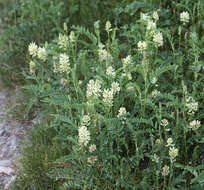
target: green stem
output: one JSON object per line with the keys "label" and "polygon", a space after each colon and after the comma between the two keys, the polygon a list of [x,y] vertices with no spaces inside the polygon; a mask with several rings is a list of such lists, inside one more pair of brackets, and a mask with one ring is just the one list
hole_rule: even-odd
{"label": "green stem", "polygon": [[166,184],[166,176],[164,176],[164,181],[163,190],[165,190]]}
{"label": "green stem", "polygon": [[[184,154],[185,163],[186,165],[187,159],[187,149],[186,136],[186,132],[185,125],[183,129],[183,134],[184,146],[184,150],[185,156]],[[186,120],[185,109],[184,108],[186,107],[182,106],[182,111],[184,119],[185,122]],[[183,95],[184,99],[184,103],[182,104],[185,104],[185,98],[186,100],[185,93],[184,91]]]}
{"label": "green stem", "polygon": [[170,171],[170,175],[168,185],[168,189],[170,190],[170,185],[172,180],[173,172],[173,163],[171,161]]}

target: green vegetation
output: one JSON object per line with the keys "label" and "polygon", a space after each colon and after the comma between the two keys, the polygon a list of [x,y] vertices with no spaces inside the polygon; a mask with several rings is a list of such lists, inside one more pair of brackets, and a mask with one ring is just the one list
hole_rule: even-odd
{"label": "green vegetation", "polygon": [[[38,117],[44,122],[40,128],[33,129],[31,133],[32,137],[26,146],[20,162],[19,175],[13,189],[53,189],[68,190],[72,189],[87,190],[129,190],[152,189],[175,190],[192,190],[201,189],[204,185],[204,152],[203,148],[204,138],[203,120],[204,116],[203,86],[204,78],[204,34],[204,4],[201,0],[165,1],[158,1],[143,0],[139,1],[107,1],[96,1],[89,3],[85,1],[69,1],[69,6],[64,2],[60,15],[64,15],[54,25],[46,26],[39,25],[41,32],[40,38],[26,39],[23,49],[25,66],[21,68],[25,82],[24,89],[29,95],[29,100],[25,109],[25,115],[29,115],[33,108],[41,109]],[[47,23],[47,16],[52,15],[49,11],[46,15],[40,14],[42,23]],[[49,37],[45,37],[51,30],[55,31]],[[33,4],[28,10],[37,10]],[[26,23],[27,16],[20,22]],[[55,12],[59,6],[56,2]],[[21,9],[26,12],[28,7]],[[30,37],[32,32],[27,32]]]}
{"label": "green vegetation", "polygon": [[27,50],[27,44],[33,41],[40,44],[46,41],[51,41],[62,29],[63,23],[67,23],[68,29],[73,25],[78,25],[91,26],[93,22],[99,19],[104,21],[104,22],[112,16],[111,11],[120,1],[113,0],[109,2],[97,0],[91,2],[88,0],[34,0],[36,1],[24,0],[20,1],[18,0],[4,0],[0,2],[1,18],[3,22],[1,27],[3,30],[0,36],[0,50],[1,54],[0,61],[0,73],[5,76],[2,79],[8,87],[17,84],[24,84],[25,82],[22,73],[26,68],[28,59]]}
{"label": "green vegetation", "polygon": [[63,152],[58,143],[53,141],[52,138],[56,135],[52,130],[48,130],[46,125],[42,125],[40,126],[35,126],[35,128],[30,131],[28,135],[28,139],[23,142],[24,146],[24,150],[19,161],[18,170],[19,175],[18,176],[15,185],[12,189],[19,190],[26,190],[37,189],[41,190],[50,189],[52,190],[57,188],[57,182],[49,178],[46,174],[50,169],[55,167],[53,163]]}

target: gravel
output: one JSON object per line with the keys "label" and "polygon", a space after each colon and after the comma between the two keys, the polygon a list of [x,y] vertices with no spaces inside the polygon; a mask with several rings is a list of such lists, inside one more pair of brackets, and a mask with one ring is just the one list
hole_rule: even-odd
{"label": "gravel", "polygon": [[25,139],[26,134],[26,130],[33,126],[33,122],[17,122],[16,120],[12,120],[12,116],[7,113],[8,104],[8,100],[13,96],[15,97],[16,96],[16,92],[14,93],[6,89],[0,87],[0,190],[9,190],[9,184],[14,180],[16,176],[15,163],[22,149],[21,143],[20,143],[22,139]]}

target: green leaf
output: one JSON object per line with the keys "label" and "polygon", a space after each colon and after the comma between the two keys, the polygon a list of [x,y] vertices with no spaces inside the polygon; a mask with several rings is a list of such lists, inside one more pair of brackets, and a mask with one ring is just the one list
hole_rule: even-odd
{"label": "green leaf", "polygon": [[77,125],[72,121],[74,120],[72,120],[68,117],[63,115],[57,114],[53,114],[53,115],[57,120],[67,123],[71,124],[73,126],[77,127]]}
{"label": "green leaf", "polygon": [[174,165],[176,168],[180,168],[185,169],[185,166],[179,163],[174,163]]}
{"label": "green leaf", "polygon": [[199,174],[199,175],[192,179],[190,184],[199,183],[203,183],[204,185],[204,171]]}
{"label": "green leaf", "polygon": [[175,68],[175,65],[170,65],[168,66],[161,67],[157,67],[157,70],[156,68],[154,75],[156,75],[154,76],[158,78],[160,76],[165,72],[172,70],[176,69]]}
{"label": "green leaf", "polygon": [[33,106],[38,100],[38,98],[37,97],[33,97],[32,100],[31,98],[25,109],[24,119],[25,117],[26,119],[30,111]]}

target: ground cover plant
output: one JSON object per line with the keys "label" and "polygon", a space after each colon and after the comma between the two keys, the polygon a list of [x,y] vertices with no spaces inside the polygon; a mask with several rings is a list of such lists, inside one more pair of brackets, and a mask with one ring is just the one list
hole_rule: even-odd
{"label": "ground cover plant", "polygon": [[[179,40],[178,44],[171,38],[171,32],[166,33],[162,29],[157,27],[159,16],[157,12],[141,13],[141,17],[135,23],[135,28],[121,30],[121,35],[126,41],[132,40],[131,47],[125,51],[116,37],[117,28],[112,27],[108,20],[105,26],[108,38],[104,45],[100,40],[100,22],[94,22],[95,34],[82,27],[73,27],[73,31],[69,35],[64,34],[60,34],[58,39],[54,40],[51,44],[47,44],[43,47],[38,47],[34,42],[29,45],[29,52],[31,56],[30,69],[31,76],[25,75],[28,79],[34,81],[33,85],[24,87],[37,94],[36,99],[40,99],[47,107],[52,118],[48,124],[58,132],[56,139],[60,140],[63,145],[71,148],[71,153],[56,160],[56,169],[48,172],[48,176],[64,181],[62,188],[91,189],[140,189],[144,188],[167,189],[200,189],[203,185],[203,151],[201,147],[203,140],[201,122],[203,116],[202,111],[202,97],[203,65],[199,59],[200,49],[198,45],[197,33],[193,31],[182,35],[187,29],[190,17],[188,12],[181,12],[179,16],[182,27],[179,37],[185,40],[182,48]],[[166,41],[171,44],[171,50],[161,49]],[[192,54],[185,58],[183,53],[189,52],[189,48]],[[189,64],[184,67],[184,61]],[[88,39],[84,40],[84,34]]]}
{"label": "ground cover plant", "polygon": [[109,2],[97,0],[91,2],[87,0],[50,0],[34,0],[36,1],[24,0],[19,1],[17,0],[2,0],[0,3],[1,16],[2,24],[1,22],[0,49],[1,54],[0,61],[1,66],[0,73],[5,76],[1,78],[5,83],[8,86],[25,83],[22,73],[26,68],[27,56],[27,43],[34,41],[37,43],[42,43],[45,41],[51,41],[60,32],[64,22],[68,24],[68,31],[70,25],[83,25],[90,27],[95,20],[99,19],[104,20],[109,19],[111,11],[120,1],[113,0]]}
{"label": "ground cover plant", "polygon": [[[52,179],[51,183],[56,184],[52,189],[96,189],[115,190],[164,189],[195,190],[204,188],[204,153],[203,148],[204,138],[203,119],[204,115],[203,86],[204,79],[203,44],[203,1],[192,2],[188,1],[161,1],[145,6],[148,1],[133,2],[115,10],[115,14],[120,15],[114,23],[107,20],[105,24],[99,20],[93,23],[92,30],[82,26],[73,26],[70,33],[66,24],[64,24],[64,31],[59,32],[59,37],[48,43],[41,44],[34,42],[28,43],[29,67],[23,74],[29,84],[23,87],[31,94],[32,98],[26,108],[27,114],[32,106],[38,106],[41,110],[39,117],[46,119],[45,131],[54,130],[54,135],[51,139],[52,144],[59,143],[62,151],[46,170],[46,177]],[[136,18],[129,23],[125,24],[125,20],[130,17]],[[31,189],[32,185],[28,184],[27,189]],[[51,187],[45,185],[44,189]]]}
{"label": "ground cover plant", "polygon": [[[70,31],[72,25],[82,25],[90,28],[95,20],[100,19],[102,23],[105,23],[107,19],[110,19],[113,14],[113,10],[121,1],[117,0],[113,0],[109,2],[99,0],[90,2],[89,0],[55,0],[57,1],[49,0],[35,0],[37,1],[23,0],[19,1],[15,0],[2,0],[0,3],[0,54],[1,52],[0,61],[0,80],[3,81],[6,87],[17,87],[21,89],[21,85],[26,84],[25,78],[23,77],[22,72],[26,70],[28,59],[27,44],[33,41],[39,44],[46,41],[49,42],[59,34],[59,32],[63,30],[63,24],[67,23],[67,30]],[[17,103],[12,105],[10,109],[13,115],[18,116],[17,120],[23,120],[33,118],[33,114],[23,116],[25,107],[27,103],[27,99],[31,97],[25,91],[21,90],[20,94],[21,98],[17,99]],[[24,102],[20,100],[24,98]]]}

